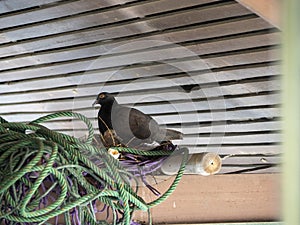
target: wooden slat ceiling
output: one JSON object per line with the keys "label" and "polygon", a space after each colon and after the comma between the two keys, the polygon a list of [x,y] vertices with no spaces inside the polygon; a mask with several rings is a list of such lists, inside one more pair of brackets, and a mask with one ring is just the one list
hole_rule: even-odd
{"label": "wooden slat ceiling", "polygon": [[[96,114],[98,109],[93,108],[91,104],[99,92],[104,91],[115,93],[120,104],[131,105],[154,117],[161,124],[184,132],[184,139],[175,143],[189,147],[191,153],[207,151],[217,152],[223,156],[233,155],[224,159],[222,173],[250,170],[256,172],[278,172],[280,167],[272,167],[280,162],[280,80],[279,53],[280,31],[238,3],[232,0],[116,0],[112,1],[88,0],[70,0],[66,1],[50,0],[31,1],[27,0],[12,0],[0,2],[0,115],[10,121],[29,121],[53,112],[70,110],[84,114],[91,119],[97,132]],[[44,124],[50,128],[80,137],[86,134],[86,129],[81,122],[62,118]],[[251,170],[258,166],[265,170]]]}

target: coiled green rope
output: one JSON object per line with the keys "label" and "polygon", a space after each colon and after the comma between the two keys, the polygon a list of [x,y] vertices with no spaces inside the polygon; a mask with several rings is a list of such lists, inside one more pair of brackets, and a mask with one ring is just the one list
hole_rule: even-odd
{"label": "coiled green rope", "polygon": [[[94,134],[91,122],[81,114],[70,112],[59,112],[42,117],[27,124],[23,123],[11,123],[0,117],[0,220],[6,224],[49,224],[48,220],[64,214],[65,224],[109,224],[105,221],[96,221],[95,201],[101,202],[112,209],[114,217],[113,224],[130,224],[134,210],[147,210],[165,200],[175,189],[182,176],[188,157],[187,149],[183,150],[183,158],[181,166],[175,179],[169,189],[157,199],[148,203],[144,201],[130,185],[128,181],[131,177],[116,159],[109,155],[106,149],[97,148],[91,144]],[[87,126],[89,133],[85,142],[68,135],[52,131],[39,124],[49,120],[64,116],[77,118],[83,121]],[[116,147],[118,151],[139,155],[160,156],[171,155],[171,151],[142,151],[135,149]],[[99,155],[105,167],[99,168],[89,159],[95,154]],[[117,218],[121,214],[123,218]]]}

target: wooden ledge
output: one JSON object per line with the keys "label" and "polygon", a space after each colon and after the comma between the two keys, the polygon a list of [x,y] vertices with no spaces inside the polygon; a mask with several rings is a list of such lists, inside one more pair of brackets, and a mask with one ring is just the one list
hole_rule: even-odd
{"label": "wooden ledge", "polygon": [[[238,174],[236,175],[218,175],[206,177],[198,175],[185,175],[182,179],[179,185],[173,194],[164,202],[151,210],[154,224],[163,223],[187,223],[210,222],[232,222],[255,221],[279,221],[281,216],[280,197],[280,174]],[[148,201],[156,199],[154,195],[144,188],[140,190],[140,195]],[[158,190],[165,191],[172,179],[170,179],[155,186]],[[147,221],[147,213],[143,212],[136,212],[135,218],[142,221]]]}

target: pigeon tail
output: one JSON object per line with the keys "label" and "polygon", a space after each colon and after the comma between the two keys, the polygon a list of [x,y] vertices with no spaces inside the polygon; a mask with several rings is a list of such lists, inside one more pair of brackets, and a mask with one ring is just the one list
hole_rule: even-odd
{"label": "pigeon tail", "polygon": [[169,129],[165,129],[161,128],[159,131],[159,140],[162,141],[166,141],[178,139],[183,139],[183,134],[181,132],[174,130]]}
{"label": "pigeon tail", "polygon": [[179,139],[183,139],[183,134],[180,132],[175,130],[167,129],[166,130],[166,138],[169,140]]}

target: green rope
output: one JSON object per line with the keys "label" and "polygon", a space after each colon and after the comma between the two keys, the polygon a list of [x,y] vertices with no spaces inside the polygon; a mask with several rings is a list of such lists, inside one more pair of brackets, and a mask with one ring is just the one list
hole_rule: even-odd
{"label": "green rope", "polygon": [[[119,162],[108,154],[106,149],[96,147],[91,145],[94,134],[91,122],[81,114],[70,112],[59,112],[39,118],[27,124],[23,123],[11,123],[0,117],[0,199],[1,203],[0,212],[0,220],[10,224],[36,223],[49,225],[48,220],[63,214],[66,224],[109,224],[105,221],[97,221],[94,209],[95,201],[101,202],[112,209],[114,220],[113,224],[130,224],[134,210],[140,210],[149,211],[150,208],[157,205],[163,201],[174,191],[182,176],[188,157],[188,149],[182,149],[183,159],[178,173],[169,189],[157,199],[151,202],[147,203],[137,194],[137,190],[129,184],[128,180],[134,180],[133,175],[128,173]],[[73,117],[79,119],[85,123],[89,132],[87,139],[83,141],[71,136],[53,131],[40,124],[60,117]],[[146,156],[166,156],[171,155],[173,151],[143,151],[131,148],[115,147],[120,152]],[[104,166],[99,168],[90,160],[95,154],[99,155]],[[123,216],[120,220],[116,220],[120,211]]]}
{"label": "green rope", "polygon": [[150,156],[168,156],[172,154],[173,153],[172,151],[164,150],[160,150],[146,151],[142,151],[137,149],[121,147],[113,147],[113,149],[115,149],[119,151],[119,152],[123,152],[130,153],[137,155]]}

